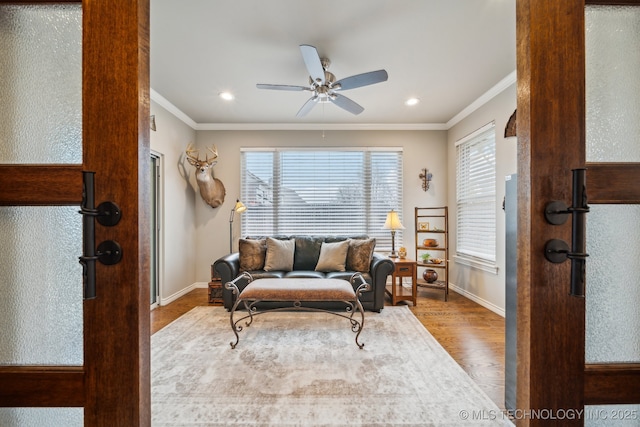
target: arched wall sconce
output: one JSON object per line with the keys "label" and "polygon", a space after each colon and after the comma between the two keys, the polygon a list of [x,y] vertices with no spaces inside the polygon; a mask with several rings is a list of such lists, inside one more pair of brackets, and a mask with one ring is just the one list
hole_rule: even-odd
{"label": "arched wall sconce", "polygon": [[422,190],[426,192],[429,188],[430,182],[432,179],[432,173],[429,172],[427,168],[422,168],[422,172],[419,176],[420,179],[422,179]]}

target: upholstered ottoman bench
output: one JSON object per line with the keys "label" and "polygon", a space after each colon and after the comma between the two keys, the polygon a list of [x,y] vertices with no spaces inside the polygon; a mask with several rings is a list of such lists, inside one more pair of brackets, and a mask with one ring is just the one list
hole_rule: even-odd
{"label": "upholstered ottoman bench", "polygon": [[[359,299],[361,293],[369,290],[370,286],[360,273],[353,274],[349,281],[340,279],[296,278],[264,278],[254,280],[250,274],[245,272],[232,281],[226,283],[225,287],[238,296],[235,303],[230,312],[230,323],[236,338],[235,342],[230,342],[231,348],[235,348],[239,341],[239,333],[243,328],[239,323],[248,318],[245,326],[250,326],[254,316],[274,311],[295,309],[309,311],[319,311],[345,318],[350,321],[352,331],[356,333],[355,341],[359,348],[363,348],[364,344],[359,343],[358,339],[364,324],[364,311]],[[341,302],[346,304],[346,314],[336,311],[314,307],[305,306],[304,302]],[[264,302],[292,303],[284,307],[270,308],[258,310],[257,305]],[[238,319],[234,320],[237,308],[241,303],[248,312]],[[235,283],[243,278],[249,281],[248,285],[240,293]],[[356,310],[360,312],[360,320],[354,317]],[[360,283],[356,290],[353,288]]]}

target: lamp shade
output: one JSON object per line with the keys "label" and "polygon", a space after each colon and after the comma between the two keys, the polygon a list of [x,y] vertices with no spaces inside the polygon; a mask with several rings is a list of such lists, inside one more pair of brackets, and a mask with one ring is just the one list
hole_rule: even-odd
{"label": "lamp shade", "polygon": [[399,219],[398,213],[394,210],[390,210],[392,211],[388,212],[386,220],[384,225],[383,226],[384,229],[396,230],[401,229],[405,229],[405,228],[402,224]]}
{"label": "lamp shade", "polygon": [[241,213],[247,210],[247,208],[238,198],[234,208],[234,211],[238,213]]}

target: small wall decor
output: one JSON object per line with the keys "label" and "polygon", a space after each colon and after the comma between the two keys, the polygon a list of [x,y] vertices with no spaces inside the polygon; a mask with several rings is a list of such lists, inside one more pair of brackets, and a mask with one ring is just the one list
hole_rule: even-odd
{"label": "small wall decor", "polygon": [[430,182],[432,179],[432,174],[430,173],[429,172],[427,168],[422,168],[422,172],[419,176],[420,179],[422,179],[422,190],[426,192],[429,188]]}
{"label": "small wall decor", "polygon": [[514,110],[513,114],[510,117],[505,128],[504,136],[505,138],[512,137],[516,137],[517,135],[517,110]]}

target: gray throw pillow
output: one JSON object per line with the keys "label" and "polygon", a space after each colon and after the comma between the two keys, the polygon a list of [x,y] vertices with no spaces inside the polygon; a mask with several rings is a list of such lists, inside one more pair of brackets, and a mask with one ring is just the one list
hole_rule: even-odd
{"label": "gray throw pillow", "polygon": [[367,239],[349,239],[349,248],[347,256],[346,268],[350,271],[365,272],[369,272],[371,262],[373,255],[376,242],[375,238],[371,238]]}
{"label": "gray throw pillow", "polygon": [[349,241],[347,240],[341,242],[329,243],[323,242],[321,247],[320,254],[315,270],[316,271],[326,272],[339,271],[345,271],[345,267],[348,249],[349,249]]}
{"label": "gray throw pillow", "polygon": [[264,239],[257,240],[247,239],[239,239],[239,266],[242,271],[249,271],[262,270],[265,264],[266,246],[266,240]]}
{"label": "gray throw pillow", "polygon": [[295,239],[285,240],[280,240],[267,237],[266,242],[266,253],[264,271],[291,271],[293,268],[295,244]]}

